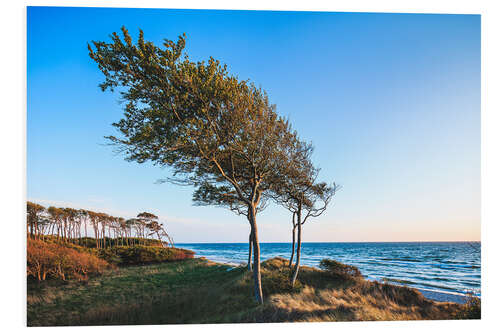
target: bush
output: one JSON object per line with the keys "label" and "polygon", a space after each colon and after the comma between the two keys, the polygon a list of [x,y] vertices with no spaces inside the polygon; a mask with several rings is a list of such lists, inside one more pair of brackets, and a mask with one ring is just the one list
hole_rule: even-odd
{"label": "bush", "polygon": [[103,249],[96,249],[97,256],[111,263],[123,265],[127,265],[144,264],[166,262],[183,260],[193,258],[195,252],[177,248],[167,248],[152,246],[134,245],[136,246],[119,246]]}
{"label": "bush", "polygon": [[282,269],[284,270],[272,271],[267,271],[263,272],[262,279],[262,283],[263,293],[266,295],[286,293],[295,293],[300,291],[303,287],[302,283],[298,280],[296,280],[294,286],[292,287],[290,278],[291,272],[289,269]]}
{"label": "bush", "polygon": [[350,265],[344,264],[334,260],[330,259],[323,259],[320,263],[320,268],[326,271],[335,276],[342,278],[354,278],[361,277],[361,273],[357,267]]}
{"label": "bush", "polygon": [[79,251],[73,248],[54,243],[39,241],[41,240],[28,239],[27,244],[27,275],[32,277],[40,281],[49,278],[59,279],[63,280],[70,279],[86,280],[89,275],[102,273],[105,269],[109,268],[109,264],[105,261],[89,253]]}
{"label": "bush", "polygon": [[291,281],[292,270],[288,266],[288,260],[281,257],[275,257],[262,262],[262,283],[263,293],[267,295],[285,293],[295,293],[300,291],[303,287],[302,283],[297,279],[293,287],[292,288]]}
{"label": "bush", "polygon": [[463,306],[463,308],[457,315],[458,319],[481,319],[481,299],[473,294],[472,292],[471,292],[467,294],[467,298],[466,302]]}

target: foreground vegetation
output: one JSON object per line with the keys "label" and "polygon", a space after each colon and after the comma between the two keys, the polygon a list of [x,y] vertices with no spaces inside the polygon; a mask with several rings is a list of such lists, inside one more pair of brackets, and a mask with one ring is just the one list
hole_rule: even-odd
{"label": "foreground vegetation", "polygon": [[440,303],[427,300],[415,289],[367,281],[360,277],[351,266],[340,266],[331,261],[324,264],[322,269],[301,266],[301,273],[292,289],[289,278],[291,272],[286,259],[277,258],[265,261],[262,266],[263,292],[267,299],[261,306],[252,299],[253,283],[251,274],[246,267],[235,267],[213,263],[199,258],[148,265],[121,267],[83,281],[46,281],[39,283],[32,281],[28,283],[28,326],[96,325],[216,323],[319,321],[398,320],[451,319],[480,318],[480,303],[472,304]]}

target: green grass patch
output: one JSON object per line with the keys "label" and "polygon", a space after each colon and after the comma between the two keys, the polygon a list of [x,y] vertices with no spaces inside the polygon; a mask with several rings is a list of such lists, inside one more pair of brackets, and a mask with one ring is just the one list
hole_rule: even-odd
{"label": "green grass patch", "polygon": [[140,266],[125,267],[92,279],[85,283],[81,283],[74,281],[66,283],[29,283],[28,288],[28,326],[34,326],[148,324],[189,323],[224,321],[226,314],[246,310],[254,304],[250,288],[243,288],[234,296],[230,292],[231,287],[238,285],[237,281],[247,274],[244,268],[233,269],[229,266],[221,265],[213,265],[200,259],[189,259],[184,261]]}

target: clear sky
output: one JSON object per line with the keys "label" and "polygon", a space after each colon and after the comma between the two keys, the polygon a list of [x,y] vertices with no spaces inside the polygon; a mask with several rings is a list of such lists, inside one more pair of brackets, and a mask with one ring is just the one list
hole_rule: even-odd
{"label": "clear sky", "polygon": [[[169,175],[170,171],[149,165],[126,162],[106,144],[105,135],[116,134],[111,123],[120,119],[123,110],[117,94],[101,92],[98,86],[104,77],[88,56],[87,43],[92,40],[109,40],[109,35],[125,25],[134,37],[143,29],[146,39],[159,43],[165,38],[174,40],[184,31],[187,35],[187,50],[192,60],[203,60],[211,56],[224,62],[241,79],[250,79],[267,91],[280,114],[288,117],[303,139],[313,142],[315,147],[314,160],[321,169],[320,177],[327,182],[335,181],[343,187],[325,214],[308,222],[304,229],[304,241],[412,241],[480,240],[480,15],[451,15],[284,12],[29,7],[27,17],[27,106],[27,198],[41,204],[92,209],[129,218],[144,210],[159,215],[177,242],[247,242],[249,227],[245,219],[221,208],[192,206],[192,189],[168,184],[154,184],[156,180]],[[260,241],[290,241],[291,217],[283,208],[271,206],[258,217]]]}

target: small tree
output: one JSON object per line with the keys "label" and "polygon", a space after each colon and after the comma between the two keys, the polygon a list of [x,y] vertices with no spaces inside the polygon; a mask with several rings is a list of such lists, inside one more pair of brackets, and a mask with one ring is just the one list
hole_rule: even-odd
{"label": "small tree", "polygon": [[333,196],[339,188],[335,183],[331,187],[325,183],[315,184],[295,198],[297,204],[295,213],[297,218],[297,238],[296,261],[292,278],[292,287],[294,284],[299,273],[301,251],[302,237],[302,225],[311,217],[318,217],[325,211]]}
{"label": "small tree", "polygon": [[[282,165],[280,178],[276,180],[278,185],[274,187],[273,196],[276,202],[289,210],[292,214],[292,243],[291,256],[289,262],[291,268],[295,252],[296,254],[296,260],[291,279],[292,287],[297,279],[300,266],[302,237],[302,225],[311,217],[318,217],[325,211],[333,196],[339,188],[334,182],[331,187],[325,183],[317,183],[316,180],[320,169],[314,167],[311,158],[313,150],[312,145],[301,141],[295,141],[295,144],[288,152],[286,163]],[[295,249],[295,241],[297,235],[297,245]]]}

